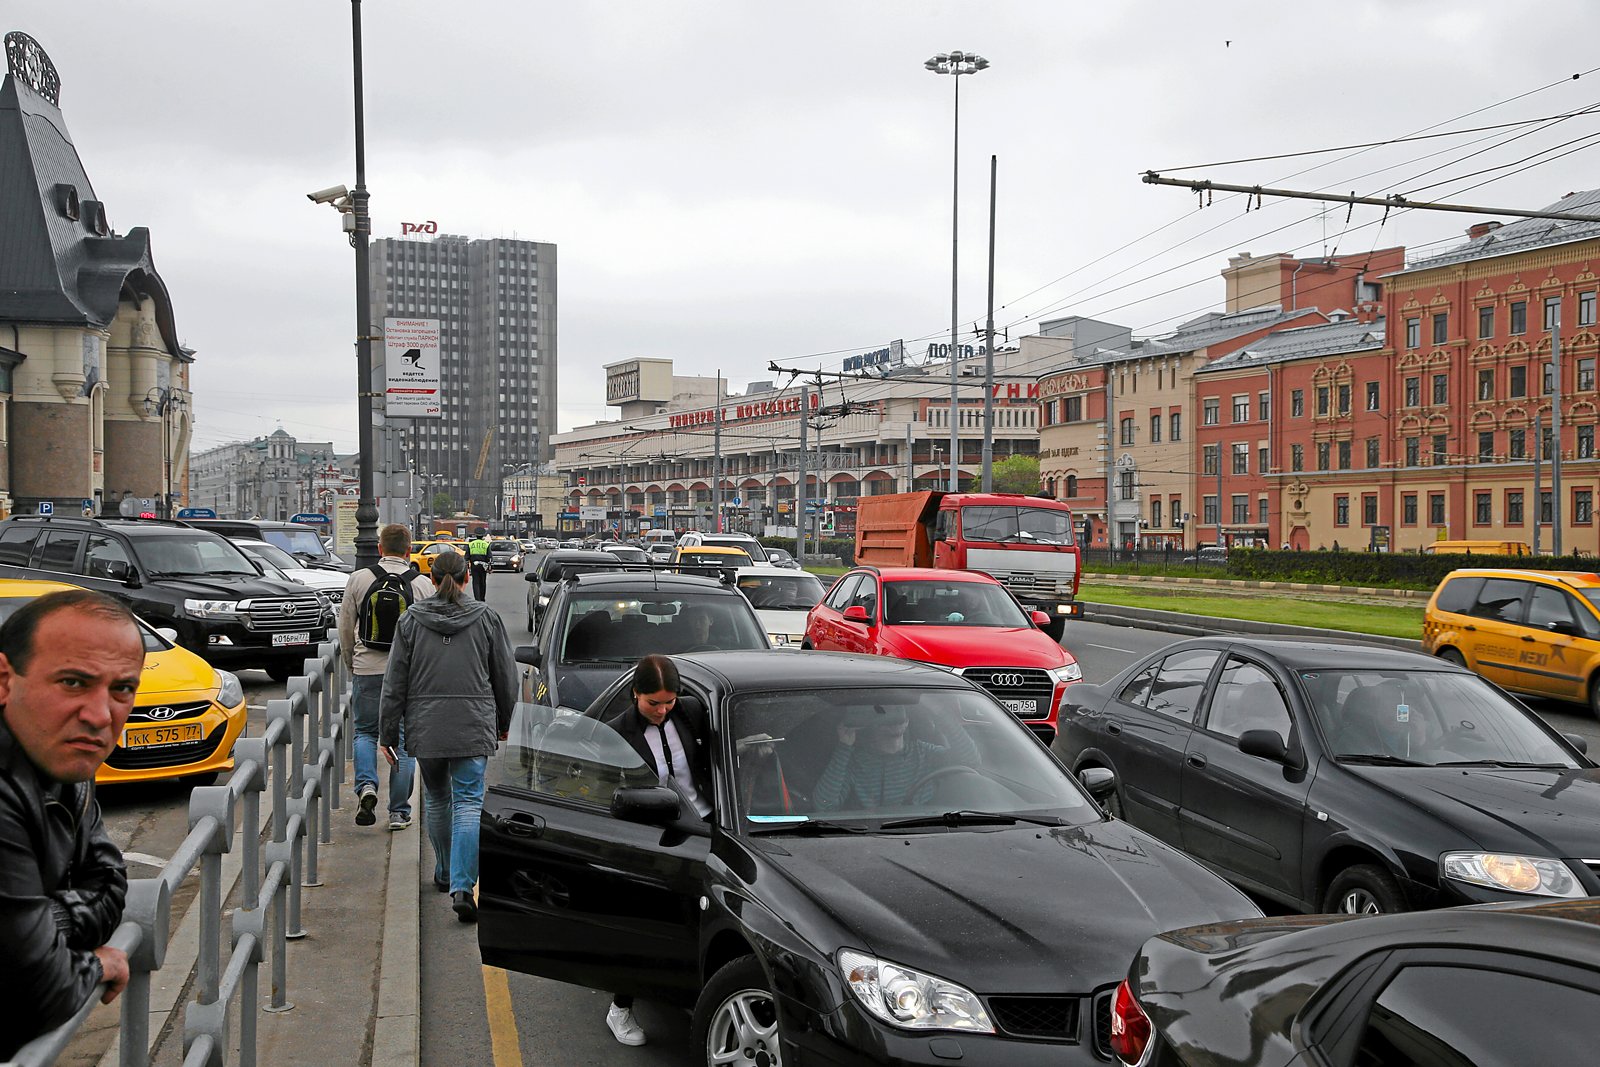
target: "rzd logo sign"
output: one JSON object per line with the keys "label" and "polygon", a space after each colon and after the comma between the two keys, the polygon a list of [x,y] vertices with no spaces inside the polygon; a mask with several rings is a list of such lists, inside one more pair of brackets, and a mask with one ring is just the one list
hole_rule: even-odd
{"label": "rzd logo sign", "polygon": [[401,222],[401,235],[403,236],[414,233],[421,234],[436,234],[438,230],[438,223],[432,219],[421,223]]}

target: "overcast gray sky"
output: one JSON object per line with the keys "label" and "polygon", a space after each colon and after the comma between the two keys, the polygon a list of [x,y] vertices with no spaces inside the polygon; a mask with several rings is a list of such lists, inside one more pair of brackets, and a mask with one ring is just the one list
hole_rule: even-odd
{"label": "overcast gray sky", "polygon": [[[936,51],[975,50],[993,66],[961,82],[961,321],[983,318],[988,156],[999,156],[997,323],[1027,334],[1042,316],[1092,314],[1152,334],[1221,304],[1219,271],[1234,252],[1316,254],[1456,240],[1473,216],[1335,209],[1270,199],[1259,213],[1220,195],[1203,211],[1189,192],[1141,184],[1140,171],[1531,209],[1598,184],[1600,115],[1352,153],[1183,170],[1199,164],[1565,114],[1600,102],[1596,52],[1600,3],[1550,0],[1524,12],[1502,0],[1083,2],[1076,0],[810,0],[794,3],[723,0],[366,0],[367,165],[376,236],[398,236],[401,221],[436,220],[443,232],[551,240],[559,245],[560,428],[607,418],[600,366],[629,357],[672,357],[679,373],[725,373],[736,388],[771,377],[766,364],[836,366],[846,354],[942,335],[949,325],[952,81],[922,69]],[[64,117],[115,229],[148,226],[184,341],[195,349],[197,448],[274,429],[355,448],[353,256],[333,211],[309,204],[305,192],[354,180],[348,0],[12,0],[0,20],[37,38],[60,70]]]}

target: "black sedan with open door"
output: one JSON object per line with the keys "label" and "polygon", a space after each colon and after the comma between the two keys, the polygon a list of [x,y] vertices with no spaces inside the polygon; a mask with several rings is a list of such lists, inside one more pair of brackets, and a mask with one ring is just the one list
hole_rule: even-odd
{"label": "black sedan with open door", "polygon": [[1110,997],[1139,944],[1164,929],[1260,914],[1241,894],[1182,854],[1103,812],[1059,761],[991,696],[961,677],[922,665],[872,656],[764,651],[675,656],[682,677],[681,704],[706,711],[713,813],[703,821],[605,721],[631,705],[627,678],[614,683],[582,714],[529,704],[518,707],[509,738],[491,762],[482,820],[479,942],[484,963],[592,987],[656,998],[693,1008],[694,1061],[708,1064],[1090,1064],[1110,1058]]}
{"label": "black sedan with open door", "polygon": [[1378,913],[1459,904],[1600,895],[1600,769],[1584,755],[1584,739],[1557,733],[1526,707],[1477,675],[1429,656],[1370,646],[1220,636],[1178,642],[1139,660],[1105,684],[1069,686],[1062,708],[1059,748],[1075,771],[1113,772],[1109,806],[1143,829],[1188,853],[1245,888],[1303,912]]}

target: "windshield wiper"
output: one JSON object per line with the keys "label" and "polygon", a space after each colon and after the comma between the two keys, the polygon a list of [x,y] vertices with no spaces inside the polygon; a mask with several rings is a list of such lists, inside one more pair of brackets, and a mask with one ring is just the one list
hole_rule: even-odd
{"label": "windshield wiper", "polygon": [[155,578],[203,578],[241,576],[260,577],[255,572],[229,571],[150,571],[149,576]]}
{"label": "windshield wiper", "polygon": [[871,832],[865,827],[824,820],[796,819],[795,821],[767,823],[746,830],[749,835],[767,835],[781,833],[789,833],[816,836],[838,833],[859,834]]}
{"label": "windshield wiper", "polygon": [[887,821],[881,824],[880,829],[887,830],[933,826],[957,827],[964,825],[1012,825],[1021,822],[1050,827],[1066,825],[1065,820],[1052,816],[1034,816],[972,810],[957,810],[938,814]]}
{"label": "windshield wiper", "polygon": [[1559,763],[1548,763],[1506,760],[1486,759],[1474,760],[1450,761],[1439,763],[1435,766],[1447,767],[1456,766],[1481,766],[1520,769],[1568,769],[1570,765]]}
{"label": "windshield wiper", "polygon": [[1420,767],[1433,765],[1401,757],[1385,754],[1372,754],[1342,754],[1335,756],[1339,761],[1375,765]]}

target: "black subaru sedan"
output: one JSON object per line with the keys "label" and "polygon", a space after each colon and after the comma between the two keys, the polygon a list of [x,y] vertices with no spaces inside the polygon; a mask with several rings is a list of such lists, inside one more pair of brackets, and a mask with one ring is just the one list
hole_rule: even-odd
{"label": "black subaru sedan", "polygon": [[1260,914],[1246,898],[1191,859],[1102,811],[1060,762],[994,699],[964,679],[927,666],[873,656],[753,651],[680,655],[681,703],[705,709],[710,728],[712,814],[703,821],[606,722],[633,700],[626,679],[611,686],[581,715],[529,704],[519,707],[509,740],[492,762],[482,819],[479,942],[484,963],[692,1007],[695,1062],[710,1064],[1089,1064],[1110,1058],[1110,998],[1140,943],[1164,929]]}
{"label": "black subaru sedan", "polygon": [[1456,904],[1580,897],[1600,894],[1600,769],[1584,754],[1584,739],[1562,735],[1496,686],[1445,661],[1409,652],[1349,644],[1224,637],[1179,641],[1135,663],[1105,684],[1071,686],[1063,703],[1059,743],[1075,770],[1112,771],[1108,806],[1242,886],[1297,910],[1372,914]]}

